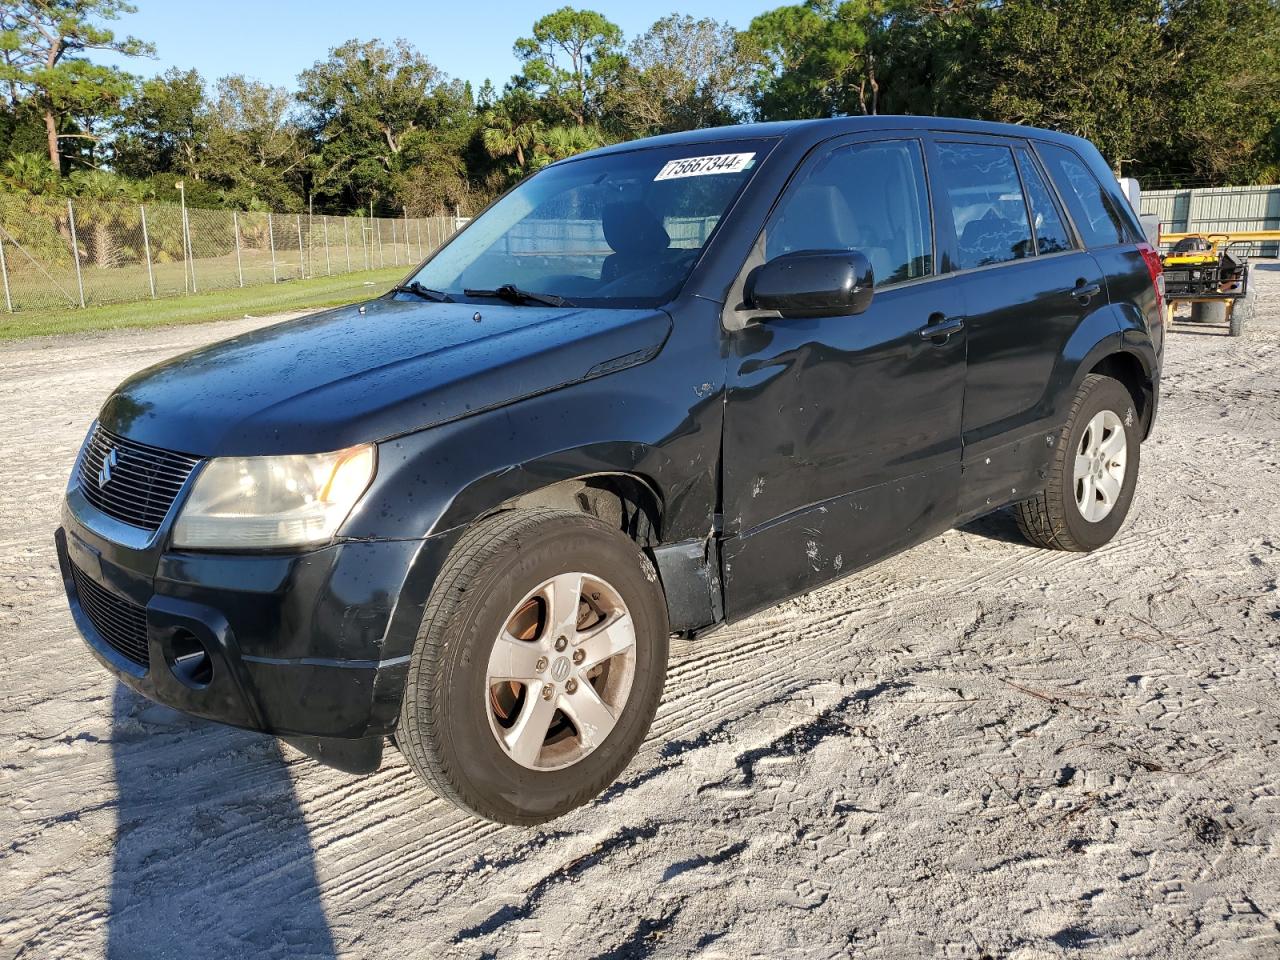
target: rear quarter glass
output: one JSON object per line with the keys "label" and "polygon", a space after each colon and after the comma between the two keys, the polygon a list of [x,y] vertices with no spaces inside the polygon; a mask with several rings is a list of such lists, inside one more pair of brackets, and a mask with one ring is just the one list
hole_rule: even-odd
{"label": "rear quarter glass", "polygon": [[1134,222],[1127,203],[1120,202],[1119,186],[1094,147],[1086,143],[1093,163],[1074,149],[1054,143],[1036,142],[1036,148],[1086,245],[1090,248],[1134,241],[1141,236],[1140,226]]}

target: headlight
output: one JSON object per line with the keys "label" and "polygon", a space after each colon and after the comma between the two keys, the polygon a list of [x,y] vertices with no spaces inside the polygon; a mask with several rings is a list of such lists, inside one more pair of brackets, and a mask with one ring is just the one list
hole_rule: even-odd
{"label": "headlight", "polygon": [[374,446],[367,444],[328,454],[261,457],[214,458],[204,466],[178,518],[173,537],[175,548],[252,549],[294,547],[324,542],[331,539],[370,483],[375,471],[376,459]]}

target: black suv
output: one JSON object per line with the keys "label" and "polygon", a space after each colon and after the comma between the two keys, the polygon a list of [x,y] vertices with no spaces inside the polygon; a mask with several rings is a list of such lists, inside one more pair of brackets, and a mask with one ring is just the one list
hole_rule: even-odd
{"label": "black suv", "polygon": [[83,446],[68,487],[57,544],[71,609],[94,655],[133,690],[192,714],[281,736],[323,761],[355,772],[375,769],[389,736],[434,791],[484,818],[526,824],[548,820],[592,798],[616,777],[641,746],[660,698],[672,633],[694,636],[857,570],[970,519],[1013,503],[1024,534],[1041,547],[1089,551],[1111,540],[1127,515],[1157,405],[1162,342],[1160,261],[1098,151],[1083,139],[1029,128],[933,118],[869,117],[711,129],[616,145],[549,166],[496,201],[394,291],[372,301],[265,328],[185,355],[131,377],[108,399]]}

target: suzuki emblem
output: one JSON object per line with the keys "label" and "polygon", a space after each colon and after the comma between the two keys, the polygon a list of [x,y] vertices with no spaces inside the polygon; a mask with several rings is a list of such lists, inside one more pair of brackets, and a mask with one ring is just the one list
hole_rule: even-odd
{"label": "suzuki emblem", "polygon": [[112,469],[118,464],[118,454],[116,448],[112,448],[105,456],[102,467],[99,471],[97,477],[97,483],[99,488],[103,488],[110,480],[112,476]]}

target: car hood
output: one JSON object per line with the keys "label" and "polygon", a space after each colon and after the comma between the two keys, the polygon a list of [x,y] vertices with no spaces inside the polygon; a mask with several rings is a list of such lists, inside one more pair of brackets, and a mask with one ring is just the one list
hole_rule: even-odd
{"label": "car hood", "polygon": [[103,427],[143,443],[203,456],[321,452],[410,432],[641,363],[655,356],[671,331],[671,317],[663,311],[413,302],[384,298],[270,326],[188,353],[138,373],[120,385],[99,414]]}

